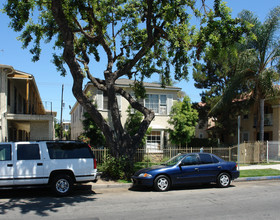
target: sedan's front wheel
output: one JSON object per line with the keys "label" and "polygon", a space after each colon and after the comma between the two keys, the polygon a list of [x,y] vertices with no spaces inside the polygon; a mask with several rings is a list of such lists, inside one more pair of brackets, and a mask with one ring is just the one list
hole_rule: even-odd
{"label": "sedan's front wheel", "polygon": [[219,187],[224,188],[229,186],[231,182],[231,178],[229,174],[227,173],[223,173],[219,174],[219,175],[217,179],[217,183]]}
{"label": "sedan's front wheel", "polygon": [[170,187],[171,183],[170,179],[168,179],[170,178],[164,175],[161,175],[157,177],[156,178],[154,181],[154,187],[156,191],[168,191]]}

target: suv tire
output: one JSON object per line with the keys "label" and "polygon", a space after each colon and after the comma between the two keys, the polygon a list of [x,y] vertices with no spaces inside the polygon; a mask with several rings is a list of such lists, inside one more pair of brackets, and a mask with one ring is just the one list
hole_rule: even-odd
{"label": "suv tire", "polygon": [[54,193],[59,196],[65,196],[70,194],[73,188],[73,181],[71,177],[65,174],[61,174],[54,177],[51,183],[51,187]]}

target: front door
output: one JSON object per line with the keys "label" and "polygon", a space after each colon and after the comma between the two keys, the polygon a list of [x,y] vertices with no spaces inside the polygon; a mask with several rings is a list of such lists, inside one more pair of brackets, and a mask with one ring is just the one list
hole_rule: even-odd
{"label": "front door", "polygon": [[15,171],[15,179],[14,181],[15,185],[26,185],[41,184],[45,182],[45,180],[43,176],[43,161],[41,158],[41,152],[40,147],[38,143],[21,143],[16,145],[16,152]]}
{"label": "front door", "polygon": [[12,156],[12,148],[11,144],[0,143],[0,186],[4,186],[13,185],[13,174],[14,170]]}
{"label": "front door", "polygon": [[199,168],[198,162],[199,164],[199,159],[197,154],[190,154],[192,155],[188,155],[181,161],[180,168],[180,173],[177,177],[178,183],[193,183],[198,181],[199,177],[199,171],[198,166]]}

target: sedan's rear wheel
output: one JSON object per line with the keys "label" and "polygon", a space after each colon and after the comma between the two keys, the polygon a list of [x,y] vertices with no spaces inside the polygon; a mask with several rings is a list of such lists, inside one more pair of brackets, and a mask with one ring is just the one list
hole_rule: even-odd
{"label": "sedan's rear wheel", "polygon": [[165,175],[161,175],[157,177],[154,181],[154,187],[156,191],[168,191],[170,187],[171,183],[170,179],[166,176]]}
{"label": "sedan's rear wheel", "polygon": [[229,174],[227,173],[223,173],[219,174],[219,175],[217,179],[217,183],[219,187],[224,188],[229,186],[231,182],[231,178]]}

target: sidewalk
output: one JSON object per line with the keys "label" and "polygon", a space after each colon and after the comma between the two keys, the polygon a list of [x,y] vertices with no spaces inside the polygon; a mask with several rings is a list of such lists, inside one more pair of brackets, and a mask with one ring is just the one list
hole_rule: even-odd
{"label": "sidewalk", "polygon": [[280,164],[272,164],[270,165],[256,165],[242,166],[238,167],[241,169],[239,170],[244,170],[259,169],[275,169],[280,170]]}

